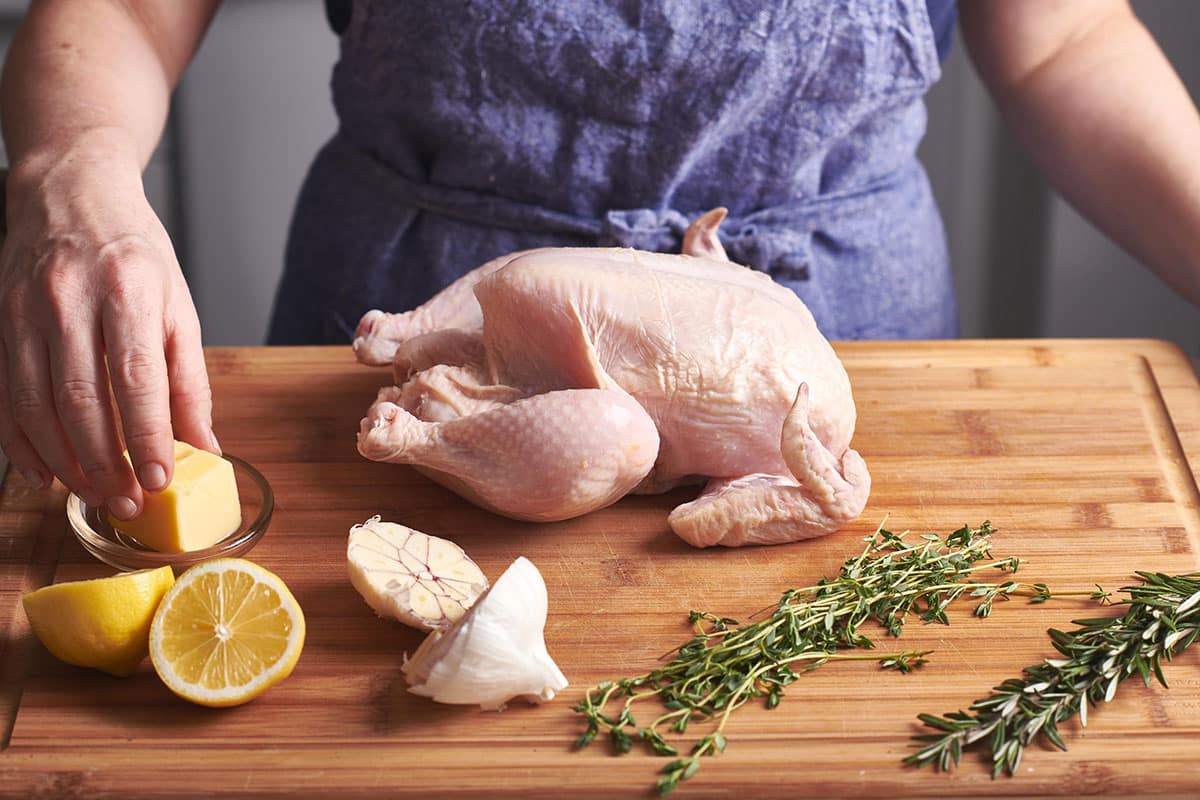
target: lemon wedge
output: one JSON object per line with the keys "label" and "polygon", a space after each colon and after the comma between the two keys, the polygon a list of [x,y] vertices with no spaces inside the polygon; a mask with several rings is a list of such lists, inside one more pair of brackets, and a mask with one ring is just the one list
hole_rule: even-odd
{"label": "lemon wedge", "polygon": [[205,706],[231,706],[248,702],[291,674],[305,642],[305,620],[300,606],[281,578],[266,569],[245,559],[227,558],[201,563],[183,573],[161,603],[150,628],[150,655],[155,669],[162,681],[179,697]]}
{"label": "lemon wedge", "polygon": [[132,673],[146,656],[152,619],[163,597],[174,583],[174,575],[169,565],[158,568],[119,574],[111,577],[67,582],[47,586],[24,595],[22,603],[35,635],[54,656],[70,664],[97,669],[116,676],[126,676]]}

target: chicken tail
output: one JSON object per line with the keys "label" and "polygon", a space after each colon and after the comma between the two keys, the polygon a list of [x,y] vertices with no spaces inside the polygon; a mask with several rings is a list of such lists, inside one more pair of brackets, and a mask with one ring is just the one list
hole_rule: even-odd
{"label": "chicken tail", "polygon": [[721,223],[727,215],[727,209],[723,207],[717,207],[705,213],[690,224],[683,237],[682,252],[686,255],[696,256],[713,260],[728,261],[728,257],[719,239],[718,230]]}

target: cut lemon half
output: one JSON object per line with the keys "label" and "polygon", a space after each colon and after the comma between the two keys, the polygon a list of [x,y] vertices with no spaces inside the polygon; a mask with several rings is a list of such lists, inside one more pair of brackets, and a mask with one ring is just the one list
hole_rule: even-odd
{"label": "cut lemon half", "polygon": [[22,602],[34,633],[53,655],[70,664],[98,669],[122,677],[131,674],[147,655],[151,621],[161,601],[174,582],[174,575],[170,565],[158,568],[126,573],[104,578],[65,582],[44,587],[24,595]]}
{"label": "cut lemon half", "polygon": [[245,559],[227,558],[201,563],[184,572],[160,604],[150,629],[150,656],[159,677],[177,696],[205,706],[230,706],[248,702],[290,675],[299,657],[305,640],[305,620],[300,606],[279,576]]}

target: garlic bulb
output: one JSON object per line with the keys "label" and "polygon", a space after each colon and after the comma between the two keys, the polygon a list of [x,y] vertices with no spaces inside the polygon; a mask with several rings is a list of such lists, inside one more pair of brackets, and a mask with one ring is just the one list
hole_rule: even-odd
{"label": "garlic bulb", "polygon": [[378,515],[364,523],[350,528],[347,550],[348,571],[352,584],[368,604],[381,616],[390,616],[417,629],[428,630],[449,625],[460,619],[489,584],[478,566],[455,543],[393,523],[382,522]]}
{"label": "garlic bulb", "polygon": [[478,704],[486,710],[499,710],[515,696],[536,703],[550,701],[568,682],[546,650],[543,634],[547,613],[547,594],[542,575],[529,560],[521,557],[514,561],[495,583],[456,624],[447,629],[435,630],[405,662],[403,671],[411,692],[443,703]]}

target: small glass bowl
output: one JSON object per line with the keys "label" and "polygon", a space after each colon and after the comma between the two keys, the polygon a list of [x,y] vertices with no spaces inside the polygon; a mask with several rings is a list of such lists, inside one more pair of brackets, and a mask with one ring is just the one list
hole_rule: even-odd
{"label": "small glass bowl", "polygon": [[224,454],[224,458],[233,465],[242,511],[242,523],[236,531],[208,548],[178,553],[165,553],[150,549],[110,525],[105,508],[90,506],[74,493],[68,495],[66,507],[68,520],[77,538],[86,550],[101,561],[121,570],[140,570],[168,565],[180,569],[214,558],[241,556],[254,547],[266,532],[274,510],[273,491],[264,476],[249,463],[235,456]]}

